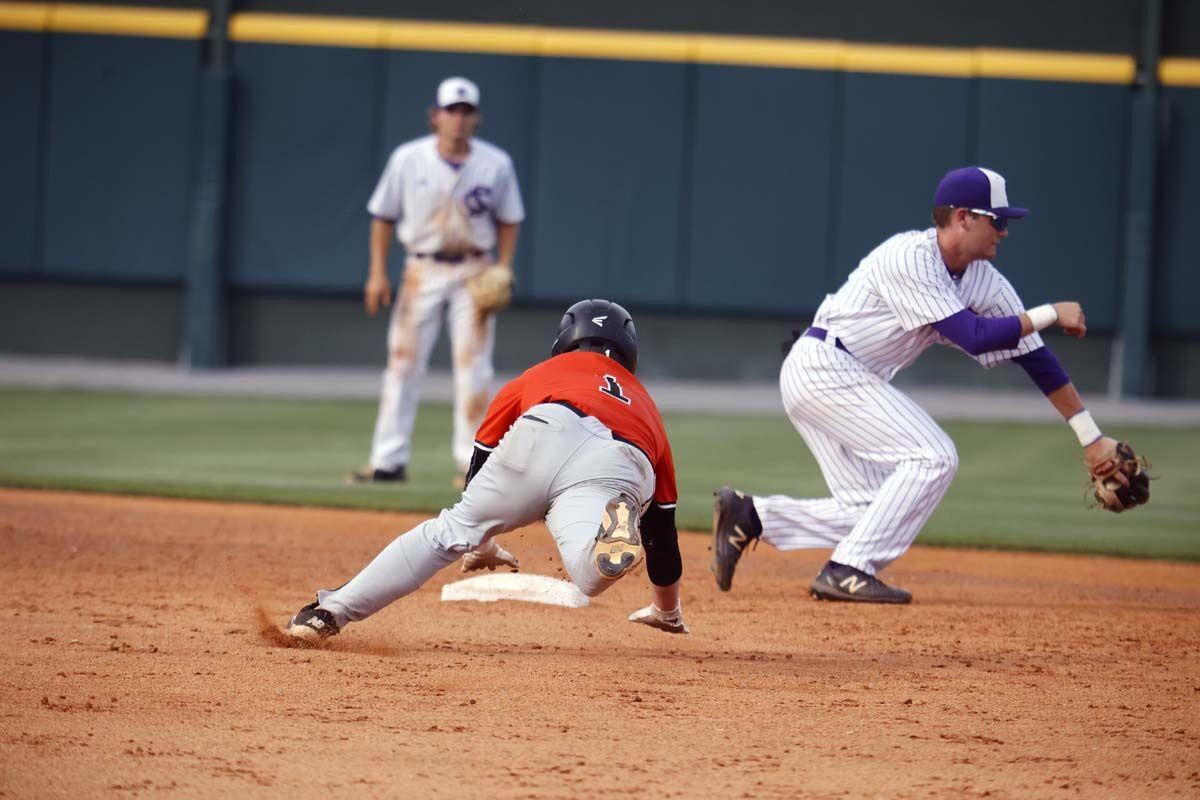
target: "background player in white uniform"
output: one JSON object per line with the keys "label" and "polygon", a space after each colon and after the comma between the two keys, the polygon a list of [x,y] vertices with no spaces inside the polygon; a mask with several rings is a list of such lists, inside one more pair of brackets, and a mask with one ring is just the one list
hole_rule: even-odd
{"label": "background player in white uniform", "polygon": [[817,460],[833,497],[801,500],[785,496],[751,496],[726,487],[716,492],[712,568],[720,588],[729,591],[735,566],[747,543],[760,537],[781,550],[833,547],[833,554],[810,587],[817,599],[909,603],[911,593],[886,585],[874,576],[907,550],[946,492],[959,462],[953,442],[925,411],[888,381],[934,343],[956,345],[987,368],[1011,359],[1021,365],[1078,435],[1090,468],[1114,456],[1116,441],[1101,434],[1057,359],[1036,332],[1055,324],[1079,338],[1086,334],[1085,315],[1077,302],[1061,302],[1025,310],[1012,286],[989,262],[1007,233],[1008,220],[1026,216],[1028,210],[1009,206],[1003,176],[981,167],[953,170],[940,181],[934,197],[934,229],[896,234],[871,251],[836,293],[825,297],[809,329],[792,346],[780,373],[785,410]]}
{"label": "background player in white uniform", "polygon": [[401,145],[392,154],[367,207],[373,218],[370,235],[370,267],[363,300],[368,314],[374,315],[380,306],[391,306],[392,289],[387,270],[387,257],[394,235],[404,247],[407,255],[402,286],[391,317],[388,336],[388,355],[369,464],[347,476],[353,482],[405,481],[421,383],[445,313],[450,333],[455,390],[452,452],[460,474],[465,474],[472,452],[472,436],[487,406],[490,380],[493,376],[494,314],[481,314],[465,287],[466,281],[489,266],[493,247],[497,252],[496,263],[511,267],[524,210],[512,159],[502,149],[473,137],[479,122],[480,89],[466,78],[454,77],[444,80],[437,89],[437,107],[429,111],[432,134]]}

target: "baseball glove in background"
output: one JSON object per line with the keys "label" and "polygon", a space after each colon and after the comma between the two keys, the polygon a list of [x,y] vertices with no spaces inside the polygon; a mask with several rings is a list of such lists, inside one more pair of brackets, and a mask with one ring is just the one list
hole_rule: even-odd
{"label": "baseball glove in background", "polygon": [[[1094,496],[1097,502],[1106,510],[1118,513],[1148,502],[1150,495],[1149,483],[1151,477],[1145,472],[1146,463],[1145,459],[1137,455],[1128,442],[1121,442],[1117,444],[1114,457],[1095,466],[1091,475]],[[1123,475],[1126,480],[1122,481],[1118,474]]]}
{"label": "baseball glove in background", "polygon": [[465,285],[481,315],[493,313],[508,306],[511,300],[514,278],[511,268],[502,264],[496,264],[488,267],[478,274],[468,279]]}

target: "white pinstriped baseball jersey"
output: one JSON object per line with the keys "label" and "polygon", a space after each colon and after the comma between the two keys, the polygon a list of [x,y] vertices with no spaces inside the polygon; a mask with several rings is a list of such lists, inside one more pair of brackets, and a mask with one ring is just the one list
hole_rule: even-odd
{"label": "white pinstriped baseball jersey", "polygon": [[436,252],[443,248],[435,218],[450,195],[467,209],[473,245],[486,252],[496,245],[496,221],[519,224],[524,218],[524,208],[511,157],[503,150],[481,139],[472,139],[469,157],[457,169],[439,155],[435,136],[430,135],[402,144],[394,150],[367,207],[373,216],[397,222],[397,238],[409,252]]}
{"label": "white pinstriped baseball jersey", "polygon": [[[930,326],[968,307],[979,316],[994,317],[1016,315],[1025,309],[1011,284],[986,260],[973,261],[958,277],[949,272],[942,257],[934,228],[923,231],[911,231],[893,235],[868,254],[836,293],[826,296],[812,323],[836,336],[856,359],[881,378],[888,381],[934,343],[954,345]],[[973,357],[988,368],[1043,346],[1041,338],[1036,332],[1021,339],[1016,349],[993,351]]]}

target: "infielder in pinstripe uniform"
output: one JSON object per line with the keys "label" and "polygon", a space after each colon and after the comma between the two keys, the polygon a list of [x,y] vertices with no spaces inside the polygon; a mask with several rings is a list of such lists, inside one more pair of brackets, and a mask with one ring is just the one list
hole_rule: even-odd
{"label": "infielder in pinstripe uniform", "polygon": [[481,314],[466,287],[466,282],[492,264],[491,250],[497,250],[496,263],[511,267],[524,210],[515,172],[508,153],[473,136],[479,122],[480,89],[466,78],[452,77],[439,84],[436,107],[429,112],[432,134],[401,145],[392,154],[367,207],[372,216],[369,274],[364,290],[364,304],[369,315],[391,304],[392,290],[387,268],[387,254],[395,237],[407,252],[402,289],[392,312],[388,335],[388,356],[369,464],[347,476],[354,483],[405,481],[421,383],[444,316],[448,315],[455,388],[452,452],[461,478],[465,473],[473,452],[473,435],[488,405],[495,326],[494,314]]}
{"label": "infielder in pinstripe uniform", "polygon": [[1037,332],[1054,325],[1081,339],[1086,333],[1085,316],[1078,302],[1058,302],[1026,310],[1012,286],[989,262],[1008,233],[1008,221],[1026,216],[1027,209],[1009,206],[1004,177],[988,169],[968,167],[949,172],[936,187],[932,228],[893,235],[865,257],[839,290],[821,303],[811,327],[793,343],[781,371],[781,392],[787,414],[816,458],[833,496],[819,499],[751,495],[726,487],[718,490],[714,507],[713,570],[721,590],[731,589],[733,571],[747,544],[760,538],[781,550],[833,547],[832,555],[810,587],[816,599],[887,603],[910,603],[911,593],[882,583],[875,575],[907,550],[946,492],[959,462],[953,442],[925,411],[888,381],[935,342],[958,347],[987,368],[1010,360],[1020,365],[1077,433],[1089,468],[1114,456],[1116,441],[1102,435],[1059,362]]}

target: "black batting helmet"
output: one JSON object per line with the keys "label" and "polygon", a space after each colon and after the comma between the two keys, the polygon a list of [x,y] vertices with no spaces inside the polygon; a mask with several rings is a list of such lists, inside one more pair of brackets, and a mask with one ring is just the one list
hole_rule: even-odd
{"label": "black batting helmet", "polygon": [[632,373],[636,371],[638,352],[637,334],[632,318],[624,308],[616,303],[601,299],[590,299],[577,302],[567,309],[559,325],[559,331],[552,347],[552,356],[575,350],[586,350],[604,353],[615,360]]}

